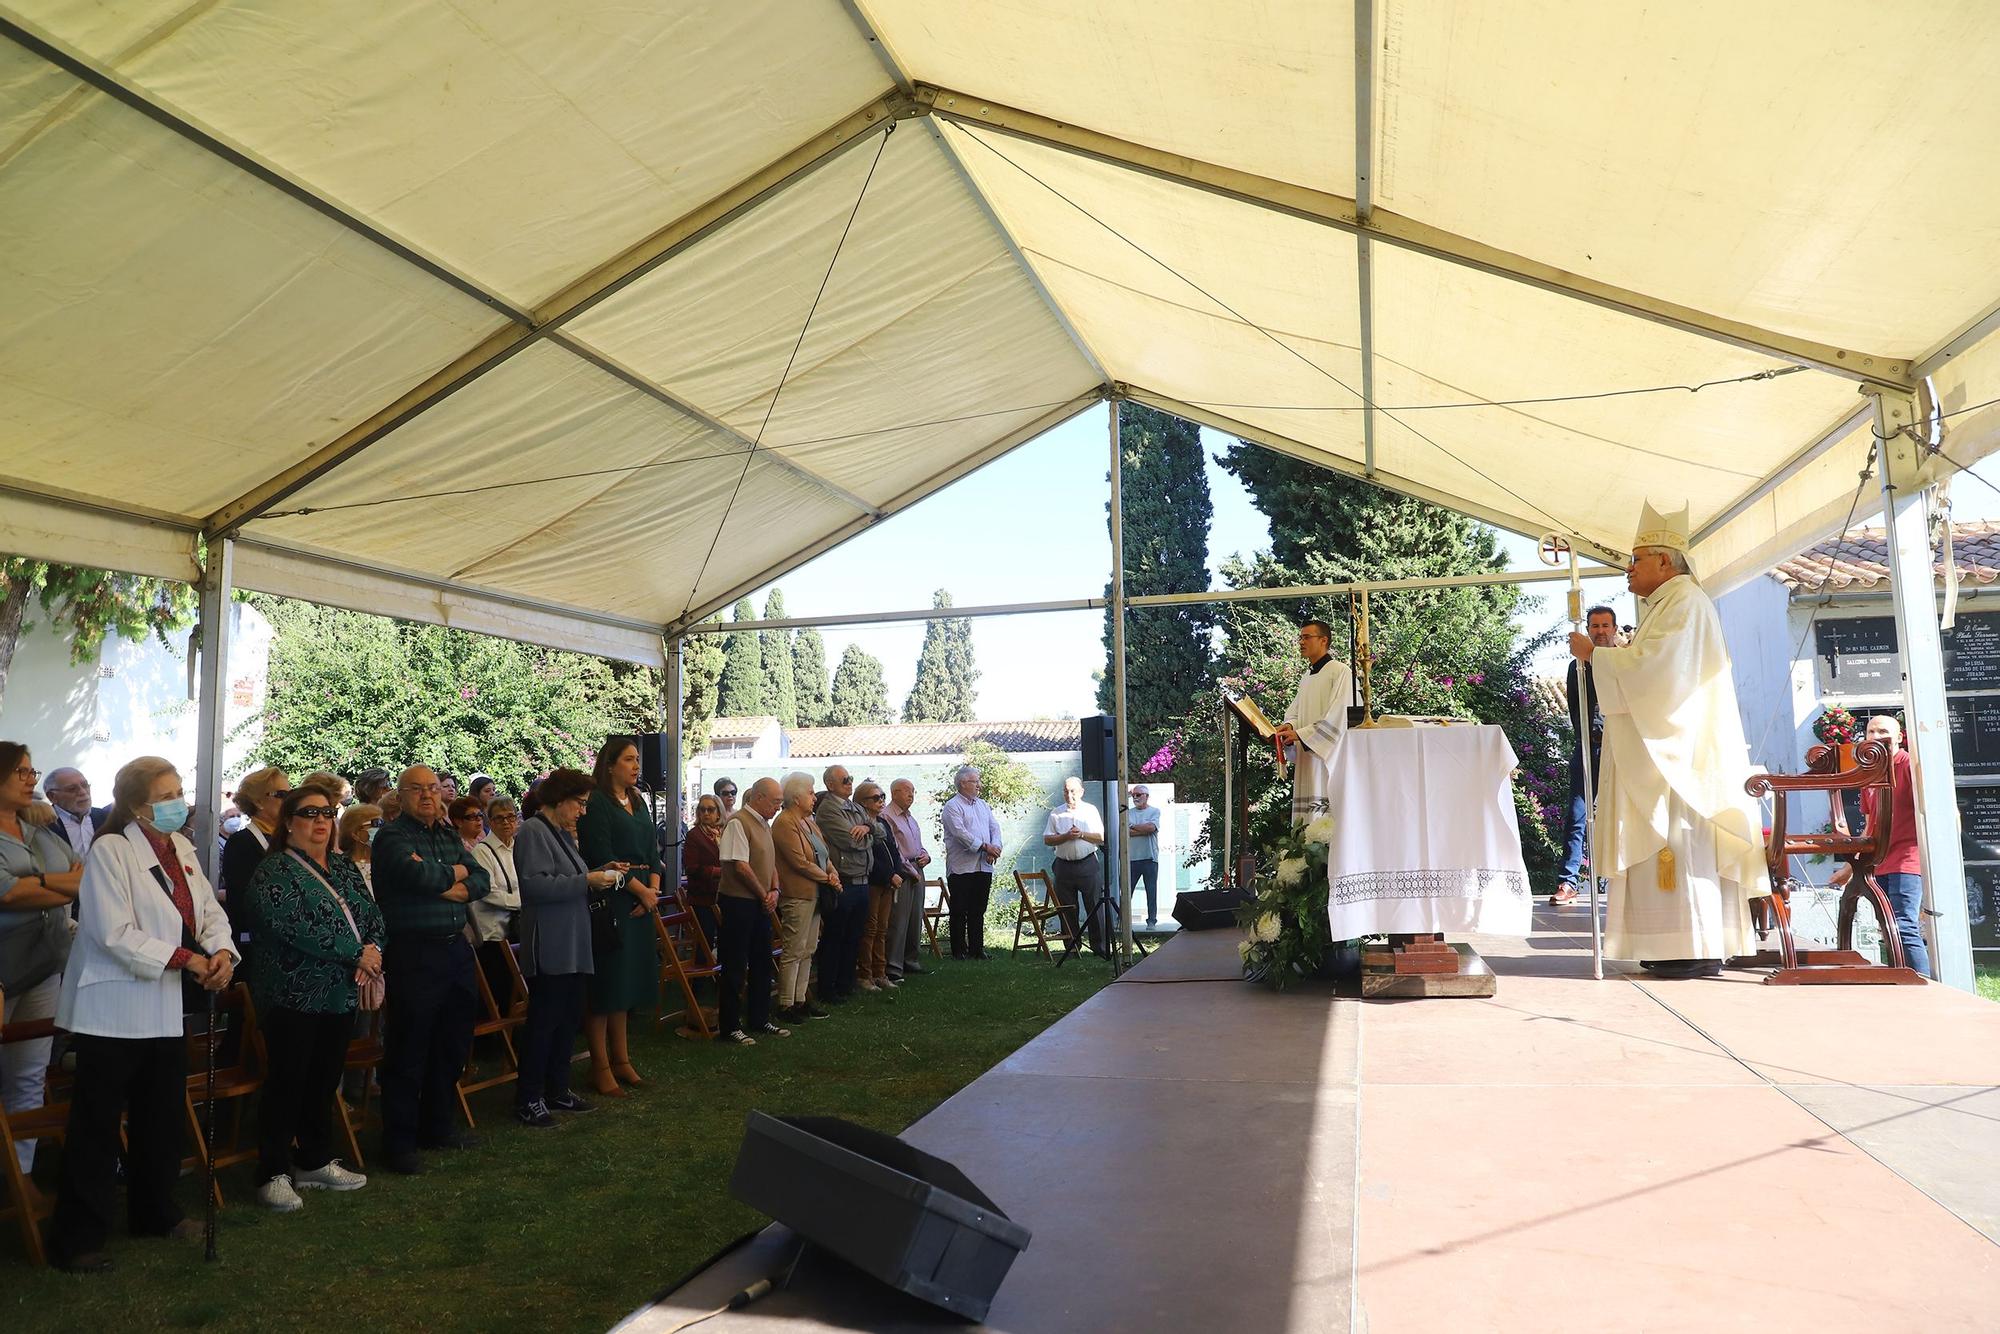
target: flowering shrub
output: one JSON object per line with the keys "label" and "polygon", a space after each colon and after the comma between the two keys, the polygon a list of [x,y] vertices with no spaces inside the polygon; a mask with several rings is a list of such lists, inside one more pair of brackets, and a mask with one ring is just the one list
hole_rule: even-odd
{"label": "flowering shrub", "polygon": [[1293,826],[1272,846],[1259,851],[1259,865],[1273,868],[1253,882],[1254,899],[1238,909],[1238,921],[1249,933],[1239,948],[1245,977],[1279,991],[1319,973],[1334,943],[1330,940],[1327,863],[1333,820],[1322,813],[1303,827]]}
{"label": "flowering shrub", "polygon": [[1851,744],[1859,739],[1860,730],[1853,714],[1847,709],[1837,706],[1833,706],[1826,709],[1813,724],[1813,734],[1823,744],[1830,745]]}

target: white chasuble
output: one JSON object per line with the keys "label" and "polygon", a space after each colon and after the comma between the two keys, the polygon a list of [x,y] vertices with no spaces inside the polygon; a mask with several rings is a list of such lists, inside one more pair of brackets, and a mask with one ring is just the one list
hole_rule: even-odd
{"label": "white chasuble", "polygon": [[1292,702],[1283,715],[1283,721],[1292,724],[1301,740],[1288,757],[1292,760],[1294,784],[1292,822],[1301,825],[1328,809],[1331,786],[1330,765],[1347,728],[1347,712],[1353,691],[1349,667],[1329,655],[1317,671],[1304,674]]}
{"label": "white chasuble", "polygon": [[1725,643],[1713,603],[1690,577],[1680,575],[1659,588],[1648,601],[1644,620],[1628,647],[1595,649],[1591,663],[1605,722],[1593,860],[1610,885],[1604,950],[1608,957],[1649,960],[1725,958],[1750,951],[1753,941],[1748,902],[1771,893],[1759,809],[1743,787],[1751,772]]}

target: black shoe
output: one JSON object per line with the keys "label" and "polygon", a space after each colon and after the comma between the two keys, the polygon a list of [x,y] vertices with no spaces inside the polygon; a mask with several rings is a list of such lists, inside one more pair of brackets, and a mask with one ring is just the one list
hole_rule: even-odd
{"label": "black shoe", "polygon": [[427,1166],[419,1153],[414,1150],[386,1153],[384,1161],[389,1170],[398,1174],[409,1176],[421,1175],[427,1170]]}
{"label": "black shoe", "polygon": [[777,1038],[790,1037],[790,1030],[768,1021],[756,1030],[759,1034]]}
{"label": "black shoe", "polygon": [[70,1257],[53,1259],[53,1263],[56,1268],[65,1272],[76,1273],[101,1273],[109,1270],[114,1266],[111,1257],[103,1251],[89,1251]]}
{"label": "black shoe", "polygon": [[565,1091],[564,1093],[548,1098],[545,1103],[550,1111],[575,1114],[587,1113],[595,1110],[595,1106],[572,1091]]}
{"label": "black shoe", "polygon": [[924,973],[929,970],[922,966],[917,964],[907,964],[904,968],[904,976],[916,975]]}
{"label": "black shoe", "polygon": [[1687,959],[1681,960],[1654,961],[1650,966],[1650,976],[1663,979],[1690,979],[1720,976],[1722,969],[1720,961],[1711,959]]}
{"label": "black shoe", "polygon": [[547,1129],[554,1128],[559,1124],[544,1101],[539,1100],[519,1105],[515,1109],[516,1119],[524,1126],[536,1129]]}
{"label": "black shoe", "polygon": [[442,1139],[429,1143],[420,1143],[419,1147],[436,1151],[445,1151],[466,1150],[478,1147],[483,1142],[481,1137],[465,1131],[454,1131]]}
{"label": "black shoe", "polygon": [[798,1008],[802,1018],[809,1020],[824,1020],[830,1018],[830,1012],[815,1004],[808,1002]]}

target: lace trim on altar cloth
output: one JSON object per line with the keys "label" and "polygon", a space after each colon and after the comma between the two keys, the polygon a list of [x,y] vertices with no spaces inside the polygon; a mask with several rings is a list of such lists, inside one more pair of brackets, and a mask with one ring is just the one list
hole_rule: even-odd
{"label": "lace trim on altar cloth", "polygon": [[1332,881],[1330,891],[1333,905],[1338,906],[1392,899],[1481,899],[1511,896],[1527,900],[1531,894],[1528,875],[1521,871],[1469,868],[1364,872],[1345,875]]}

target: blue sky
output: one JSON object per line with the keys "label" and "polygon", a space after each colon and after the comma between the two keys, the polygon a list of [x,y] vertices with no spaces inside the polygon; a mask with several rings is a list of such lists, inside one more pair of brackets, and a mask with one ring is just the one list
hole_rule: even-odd
{"label": "blue sky", "polygon": [[[1095,408],[778,580],[791,616],[906,609],[929,605],[933,590],[946,587],[959,606],[1102,596],[1110,571],[1110,545],[1106,527],[1108,439],[1104,409]],[[978,717],[995,721],[1096,713],[1094,674],[1104,666],[1101,611],[974,619],[972,626],[979,680]],[[1220,587],[1214,570],[1229,554],[1255,552],[1268,541],[1268,527],[1240,485],[1211,461],[1233,438],[1203,430],[1214,516],[1210,538],[1210,587]],[[824,630],[830,670],[850,642],[883,661],[892,706],[899,709],[910,687],[924,632],[923,622]],[[1530,634],[1562,623],[1564,594],[1557,584],[1545,595],[1525,598],[1516,622]],[[1972,482],[1956,487],[1954,517],[1962,520],[2000,515],[2000,493]],[[1621,578],[1585,582],[1587,599],[1610,602],[1629,623],[1633,612]],[[1532,541],[1502,534],[1511,569],[1537,564]],[[1543,672],[1559,672],[1567,650],[1553,643],[1539,661]],[[2000,468],[1989,460],[1974,470],[1990,479]],[[753,597],[760,615],[768,588]]]}

